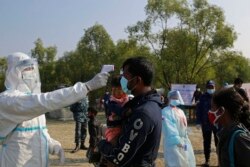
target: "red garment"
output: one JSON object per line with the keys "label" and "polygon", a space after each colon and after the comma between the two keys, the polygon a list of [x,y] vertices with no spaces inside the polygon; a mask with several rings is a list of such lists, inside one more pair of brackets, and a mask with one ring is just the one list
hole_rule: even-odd
{"label": "red garment", "polygon": [[118,105],[122,107],[128,102],[129,98],[127,94],[124,94],[124,96],[123,94],[121,98],[116,98],[115,96],[111,95],[110,97],[110,101],[114,101],[114,102],[118,103]]}
{"label": "red garment", "polygon": [[121,127],[115,127],[111,128],[107,128],[105,132],[105,137],[108,142],[110,142],[121,134],[121,129],[122,131]]}

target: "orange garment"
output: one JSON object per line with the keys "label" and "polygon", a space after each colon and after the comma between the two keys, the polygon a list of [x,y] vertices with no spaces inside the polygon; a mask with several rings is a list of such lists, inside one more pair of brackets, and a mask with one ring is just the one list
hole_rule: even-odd
{"label": "orange garment", "polygon": [[121,134],[121,129],[122,131],[121,127],[114,127],[110,128],[107,128],[105,132],[105,137],[108,142],[111,142]]}
{"label": "orange garment", "polygon": [[129,99],[128,95],[125,94],[123,95],[119,98],[116,97],[112,95],[110,97],[110,101],[114,101],[120,105],[122,107],[127,103]]}

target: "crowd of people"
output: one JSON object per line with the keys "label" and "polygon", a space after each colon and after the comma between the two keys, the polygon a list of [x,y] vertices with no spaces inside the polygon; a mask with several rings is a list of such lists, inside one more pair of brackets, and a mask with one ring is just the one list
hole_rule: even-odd
{"label": "crowd of people", "polygon": [[[180,106],[184,105],[180,92],[175,90],[170,90],[164,99],[152,86],[155,71],[152,63],[144,57],[135,57],[129,58],[123,62],[121,75],[111,77],[111,91],[106,93],[103,98],[105,109],[105,125],[97,119],[97,107],[89,106],[88,97],[89,92],[106,86],[110,74],[105,72],[96,74],[91,80],[84,83],[79,82],[72,86],[59,89],[51,92],[41,93],[41,86],[37,61],[22,53],[14,53],[7,57],[7,67],[5,84],[6,90],[0,94],[0,167],[10,167],[48,166],[48,154],[55,154],[59,156],[61,165],[64,161],[64,151],[60,142],[52,139],[47,131],[45,113],[68,106],[73,113],[75,124],[75,147],[70,153],[75,153],[81,149],[87,150],[87,157],[90,163],[100,167],[154,167],[160,145],[161,135],[163,136],[164,157],[165,167],[196,167],[196,162],[193,147],[188,134],[188,123],[185,113]],[[249,100],[246,92],[241,87],[243,82],[240,78],[236,78],[233,87],[226,86],[217,91],[215,81],[210,80],[205,84],[206,89],[204,94],[197,85],[193,98],[196,108],[196,128],[201,130],[203,141],[203,147],[205,160],[202,166],[208,167],[210,162],[211,142],[213,136],[218,158],[218,166],[223,167],[243,167],[248,166],[250,153],[250,119]],[[89,134],[89,146],[85,145],[87,130]]]}

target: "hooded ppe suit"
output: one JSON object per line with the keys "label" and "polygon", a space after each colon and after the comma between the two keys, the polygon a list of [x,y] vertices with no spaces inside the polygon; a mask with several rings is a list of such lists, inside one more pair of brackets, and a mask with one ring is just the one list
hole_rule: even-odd
{"label": "hooded ppe suit", "polygon": [[68,106],[80,100],[85,97],[89,90],[93,90],[106,85],[108,74],[106,73],[99,73],[91,80],[85,83],[78,82],[74,86],[57,90],[52,92],[44,93],[40,93],[40,80],[37,62],[25,54],[21,53],[14,53],[7,58],[8,67],[6,74],[5,86],[7,90],[0,94],[0,167],[35,167],[44,167],[48,166],[48,154],[56,154],[60,157],[60,161],[63,162],[64,158],[64,153],[60,143],[50,137],[47,131],[45,117],[44,113]]}
{"label": "hooded ppe suit", "polygon": [[187,122],[186,117],[183,111],[179,108],[173,105],[172,104],[172,100],[176,101],[173,104],[177,104],[176,102],[177,100],[179,105],[184,104],[181,96],[179,92],[177,91],[170,91],[168,94],[168,98],[170,103],[167,107],[163,108],[162,111],[163,122],[162,123],[163,127],[163,131],[164,137],[163,135],[164,143],[164,154],[165,166],[172,167],[194,167],[196,166],[195,162],[195,158],[192,146],[187,133]]}

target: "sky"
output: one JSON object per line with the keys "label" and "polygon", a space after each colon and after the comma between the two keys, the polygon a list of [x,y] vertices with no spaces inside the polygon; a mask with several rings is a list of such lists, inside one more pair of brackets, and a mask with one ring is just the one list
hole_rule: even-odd
{"label": "sky", "polygon": [[[0,56],[5,56],[18,51],[26,53],[30,55],[30,51],[34,46],[36,39],[41,38],[45,47],[52,46],[56,46],[58,51],[57,57],[62,57],[64,52],[75,50],[76,46],[80,39],[84,34],[84,29],[87,29],[97,23],[103,25],[114,41],[115,42],[120,39],[126,39],[127,35],[125,31],[126,27],[146,18],[144,8],[147,4],[147,0],[41,0],[0,0]],[[224,11],[227,23],[233,25],[238,37],[237,41],[235,43],[234,49],[242,52],[244,56],[250,58],[250,48],[248,42],[250,39],[250,12],[249,8],[250,4],[250,0],[207,0],[211,3],[220,6]]]}

